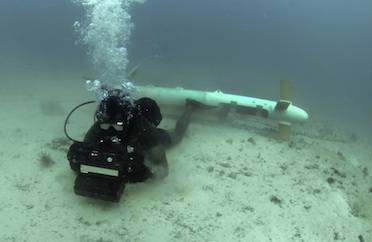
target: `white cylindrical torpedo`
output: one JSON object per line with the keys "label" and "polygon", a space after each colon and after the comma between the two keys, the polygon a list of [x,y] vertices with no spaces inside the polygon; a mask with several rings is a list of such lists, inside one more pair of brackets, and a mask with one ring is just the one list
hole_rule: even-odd
{"label": "white cylindrical torpedo", "polygon": [[308,118],[308,114],[302,109],[294,105],[289,101],[284,100],[276,101],[230,94],[226,94],[220,91],[209,92],[185,89],[183,88],[170,88],[151,86],[136,86],[137,97],[146,96],[153,98],[161,104],[172,106],[183,106],[186,99],[193,99],[204,104],[205,105],[213,107],[221,107],[226,106],[233,107],[238,113],[254,115],[277,120],[283,123],[300,123],[306,121]]}

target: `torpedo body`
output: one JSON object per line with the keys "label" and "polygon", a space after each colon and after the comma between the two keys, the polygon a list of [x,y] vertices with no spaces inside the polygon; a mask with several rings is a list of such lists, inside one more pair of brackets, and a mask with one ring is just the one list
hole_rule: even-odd
{"label": "torpedo body", "polygon": [[251,97],[229,94],[218,91],[209,92],[205,91],[193,90],[181,88],[174,88],[151,86],[136,86],[136,94],[139,96],[147,96],[152,98],[161,104],[171,106],[183,106],[186,99],[193,99],[204,104],[205,105],[213,107],[221,107],[232,108],[241,114],[255,115],[279,121],[281,123],[287,123],[289,124],[305,122],[308,118],[307,112],[291,103],[290,101],[284,100],[275,101]]}

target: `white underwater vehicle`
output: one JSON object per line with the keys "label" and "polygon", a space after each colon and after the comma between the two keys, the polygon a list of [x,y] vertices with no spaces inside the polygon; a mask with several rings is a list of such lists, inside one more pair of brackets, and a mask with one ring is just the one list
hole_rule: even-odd
{"label": "white underwater vehicle", "polygon": [[290,81],[282,79],[280,87],[280,100],[275,101],[245,96],[229,94],[218,91],[210,92],[186,89],[178,87],[174,88],[151,86],[136,86],[136,95],[140,97],[145,96],[152,98],[162,105],[176,109],[181,108],[185,103],[185,99],[192,99],[212,108],[219,108],[221,114],[224,116],[231,110],[243,115],[253,115],[278,121],[279,125],[279,135],[281,139],[289,139],[290,126],[295,123],[302,123],[309,119],[306,111],[296,106],[290,101],[292,97],[292,86]]}

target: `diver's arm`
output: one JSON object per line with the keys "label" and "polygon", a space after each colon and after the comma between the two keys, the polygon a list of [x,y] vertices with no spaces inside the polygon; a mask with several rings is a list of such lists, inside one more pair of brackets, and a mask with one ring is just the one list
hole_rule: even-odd
{"label": "diver's arm", "polygon": [[167,176],[169,172],[169,169],[165,151],[165,149],[162,144],[157,144],[159,145],[154,146],[146,151],[145,154],[146,159],[145,164],[151,171],[154,174],[155,178],[163,178]]}
{"label": "diver's arm", "polygon": [[171,146],[178,144],[183,138],[185,135],[187,129],[191,120],[191,117],[194,111],[198,109],[207,109],[211,108],[211,107],[192,99],[186,99],[185,109],[180,117],[177,122],[174,130],[173,131],[169,131],[169,134],[171,138]]}

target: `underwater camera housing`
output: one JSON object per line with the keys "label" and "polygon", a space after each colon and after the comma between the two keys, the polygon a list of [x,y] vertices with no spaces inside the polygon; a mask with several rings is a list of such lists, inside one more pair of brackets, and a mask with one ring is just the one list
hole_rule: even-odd
{"label": "underwater camera housing", "polygon": [[78,195],[114,202],[118,202],[124,190],[126,182],[129,182],[133,172],[135,172],[135,167],[134,160],[138,160],[134,153],[129,156],[125,153],[121,154],[119,153],[109,152],[97,146],[89,145],[85,143],[74,143],[71,146],[67,155],[71,169],[75,171],[77,175],[74,186],[74,192]]}

